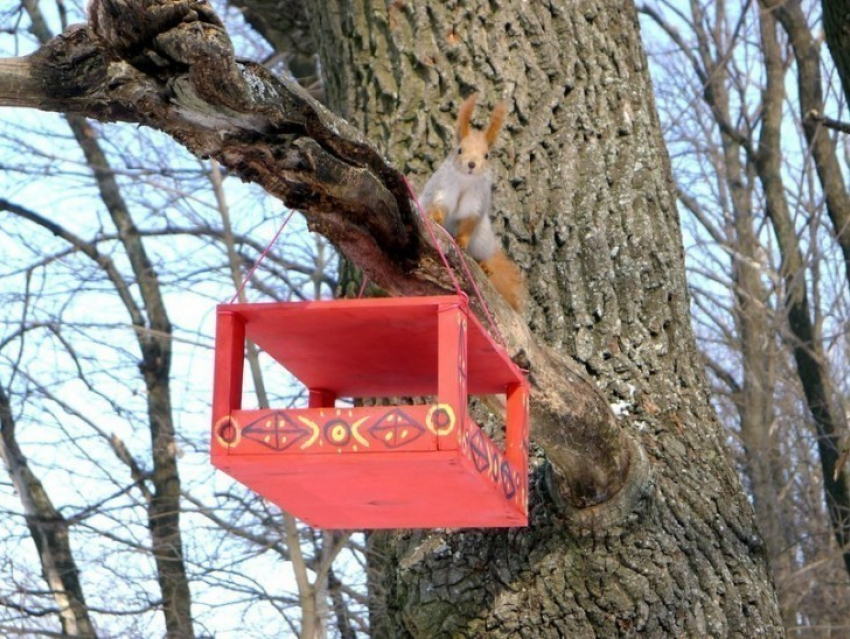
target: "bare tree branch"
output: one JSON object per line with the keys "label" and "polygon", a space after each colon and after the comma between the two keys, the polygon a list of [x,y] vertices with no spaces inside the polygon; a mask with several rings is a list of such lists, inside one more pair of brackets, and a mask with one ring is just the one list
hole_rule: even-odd
{"label": "bare tree branch", "polygon": [[4,389],[0,385],[0,453],[21,499],[27,524],[38,550],[43,575],[58,606],[58,612],[64,634],[76,636],[91,637],[96,635],[89,614],[70,542],[69,523],[55,507],[42,483],[32,470],[17,441],[10,400]]}
{"label": "bare tree branch", "polygon": [[850,123],[837,120],[828,117],[816,111],[811,111],[805,116],[805,120],[821,124],[827,127],[843,133],[850,133]]}

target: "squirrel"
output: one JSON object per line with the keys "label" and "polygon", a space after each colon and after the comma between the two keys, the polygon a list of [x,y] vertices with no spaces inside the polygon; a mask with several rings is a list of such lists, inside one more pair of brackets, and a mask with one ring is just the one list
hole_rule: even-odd
{"label": "squirrel", "polygon": [[456,128],[457,145],[425,185],[420,198],[423,209],[430,218],[442,226],[453,236],[460,247],[466,250],[479,264],[497,290],[516,311],[521,311],[525,290],[522,275],[516,265],[505,255],[493,230],[490,219],[492,181],[489,162],[489,151],[496,140],[505,118],[506,106],[503,102],[496,106],[486,130],[481,131],[471,128],[470,121],[478,96],[473,94],[464,101],[459,110]]}

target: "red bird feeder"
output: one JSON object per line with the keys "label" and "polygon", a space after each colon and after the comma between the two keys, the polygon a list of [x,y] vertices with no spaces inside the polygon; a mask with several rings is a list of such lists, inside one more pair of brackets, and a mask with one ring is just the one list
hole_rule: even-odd
{"label": "red bird feeder", "polygon": [[[312,525],[323,528],[506,527],[527,525],[528,386],[525,378],[474,317],[460,296],[345,300],[298,303],[229,304],[218,306],[211,453],[213,464],[259,494]],[[241,406],[245,340],[251,340],[299,379],[309,391],[309,408],[244,410]],[[467,394],[502,394],[507,397],[506,448],[501,450],[467,415]],[[406,406],[335,407],[336,398],[436,396],[434,404]]]}

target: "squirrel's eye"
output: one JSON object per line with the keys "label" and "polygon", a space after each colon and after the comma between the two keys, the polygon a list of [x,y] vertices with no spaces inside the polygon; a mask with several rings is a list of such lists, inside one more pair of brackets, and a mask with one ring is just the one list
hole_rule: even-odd
{"label": "squirrel's eye", "polygon": [[457,152],[459,156],[462,152],[462,148],[459,147]]}
{"label": "squirrel's eye", "polygon": [[484,157],[485,159],[489,159],[489,153],[485,153]]}

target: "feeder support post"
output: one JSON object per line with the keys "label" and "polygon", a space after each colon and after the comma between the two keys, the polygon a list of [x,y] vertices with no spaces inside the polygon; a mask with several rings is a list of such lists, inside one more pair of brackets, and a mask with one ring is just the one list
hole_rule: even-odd
{"label": "feeder support post", "polygon": [[438,437],[438,449],[449,450],[457,449],[463,432],[467,408],[467,339],[468,311],[466,306],[455,303],[439,305],[438,328],[438,405],[431,412],[426,424]]}
{"label": "feeder support post", "polygon": [[508,385],[506,393],[507,404],[506,413],[506,443],[505,452],[507,460],[519,471],[522,477],[528,477],[528,415],[529,385],[525,379],[520,382]]}
{"label": "feeder support post", "polygon": [[216,325],[216,342],[215,365],[213,390],[214,394],[213,405],[213,418],[214,422],[229,414],[234,410],[240,410],[242,398],[245,341],[245,323],[243,318],[233,311],[219,310],[217,314]]}
{"label": "feeder support post", "polygon": [[308,408],[332,408],[335,406],[336,394],[332,391],[324,389],[314,388],[310,388],[308,391]]}

